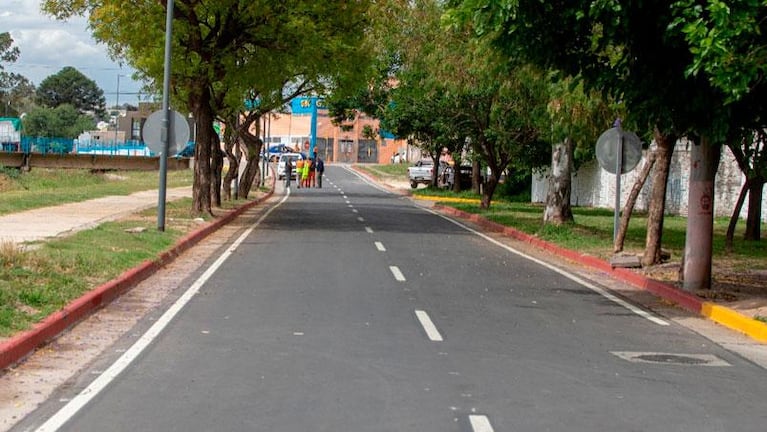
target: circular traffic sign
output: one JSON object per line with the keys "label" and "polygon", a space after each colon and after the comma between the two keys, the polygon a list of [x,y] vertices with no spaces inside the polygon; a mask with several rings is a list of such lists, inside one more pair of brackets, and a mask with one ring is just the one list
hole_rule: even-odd
{"label": "circular traffic sign", "polygon": [[[189,140],[190,133],[189,126],[185,117],[177,111],[170,110],[170,124],[168,127],[168,155],[175,154],[179,148],[183,148]],[[152,113],[146,120],[142,129],[143,140],[152,151],[159,154],[163,154],[162,135],[162,123],[164,119],[164,112],[160,110]]]}
{"label": "circular traffic sign", "polygon": [[621,175],[633,170],[641,159],[642,155],[642,150],[641,141],[635,133],[629,131],[625,131],[617,127],[612,127],[601,134],[597,141],[596,150],[597,159],[601,167],[610,173],[616,174],[617,169],[618,148],[622,148],[621,169]]}

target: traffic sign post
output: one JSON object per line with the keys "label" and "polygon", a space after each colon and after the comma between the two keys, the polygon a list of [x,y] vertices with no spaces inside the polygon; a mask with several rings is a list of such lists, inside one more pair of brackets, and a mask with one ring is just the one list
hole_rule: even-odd
{"label": "traffic sign post", "polygon": [[641,157],[641,141],[635,133],[622,130],[619,124],[617,126],[607,130],[601,134],[597,141],[596,148],[596,153],[598,161],[601,167],[607,171],[616,175],[616,183],[614,217],[614,243],[617,239],[620,216],[621,188],[621,178],[622,174],[632,171],[637,165]]}

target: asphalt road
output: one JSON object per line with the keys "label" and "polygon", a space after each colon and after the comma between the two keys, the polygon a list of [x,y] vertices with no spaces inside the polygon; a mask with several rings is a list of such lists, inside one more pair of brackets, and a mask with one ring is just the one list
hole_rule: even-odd
{"label": "asphalt road", "polygon": [[324,189],[293,189],[288,197],[214,264],[180,301],[174,317],[159,318],[142,326],[165,325],[153,340],[146,336],[146,350],[134,352],[135,359],[99,376],[79,397],[80,385],[63,390],[17,429],[29,430],[106,431],[261,431],[278,432],[415,431],[419,432],[634,431],[766,431],[767,375],[763,369],[679,325],[601,294],[599,286],[584,286],[561,272],[523,257],[455,223],[413,205],[408,199],[379,190],[342,167],[328,166]]}

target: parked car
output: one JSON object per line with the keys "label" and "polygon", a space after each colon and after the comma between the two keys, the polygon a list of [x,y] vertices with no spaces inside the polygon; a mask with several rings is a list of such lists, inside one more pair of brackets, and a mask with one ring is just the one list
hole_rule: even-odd
{"label": "parked car", "polygon": [[[433,160],[429,158],[418,160],[413,166],[408,167],[408,176],[410,184],[413,189],[417,188],[418,184],[430,184],[431,182],[433,170]],[[444,161],[440,161],[438,175],[438,180],[439,186],[444,186],[444,177],[441,177],[445,170],[451,166]]]}
{"label": "parked car", "polygon": [[279,157],[277,165],[277,171],[278,179],[283,180],[285,177],[285,169],[286,161],[290,160],[293,167],[291,178],[295,178],[296,174],[295,166],[298,159],[305,160],[306,158],[304,154],[300,153],[282,153]]}
{"label": "parked car", "polygon": [[193,141],[189,141],[186,146],[177,153],[176,153],[175,157],[193,157],[195,152],[195,142]]}
{"label": "parked car", "polygon": [[[278,144],[269,146],[268,151],[266,157],[269,162],[273,162],[279,159],[280,155],[293,151],[291,148],[284,144]],[[264,157],[264,153],[262,151],[262,157]]]}

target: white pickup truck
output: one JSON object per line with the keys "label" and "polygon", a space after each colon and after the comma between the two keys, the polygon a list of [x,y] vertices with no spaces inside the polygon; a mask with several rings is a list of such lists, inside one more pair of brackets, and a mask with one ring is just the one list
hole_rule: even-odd
{"label": "white pickup truck", "polygon": [[[433,164],[433,160],[429,158],[418,160],[413,166],[408,167],[408,175],[410,184],[413,189],[417,188],[418,184],[431,184],[434,165]],[[447,169],[451,167],[444,161],[440,161],[437,182],[439,187],[449,187],[452,183],[452,170]]]}
{"label": "white pickup truck", "polygon": [[408,175],[410,184],[413,189],[417,188],[418,184],[430,184],[432,179],[433,165],[433,161],[430,159],[421,159],[412,166],[408,167]]}

